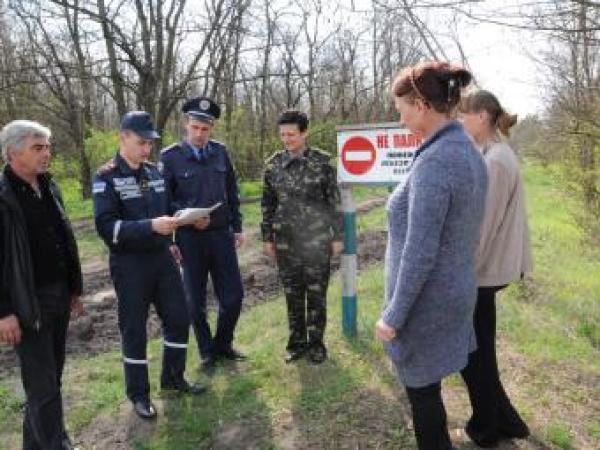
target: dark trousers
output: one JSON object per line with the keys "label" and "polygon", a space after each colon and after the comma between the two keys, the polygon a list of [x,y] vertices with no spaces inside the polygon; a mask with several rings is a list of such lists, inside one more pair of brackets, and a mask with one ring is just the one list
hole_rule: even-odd
{"label": "dark trousers", "polygon": [[26,402],[23,425],[23,450],[49,450],[62,449],[66,433],[64,423],[61,390],[61,381],[65,359],[65,346],[70,314],[70,302],[68,288],[66,282],[41,288],[37,293],[41,308],[41,325],[39,330],[23,329],[22,339],[16,349],[20,361],[22,382],[26,397]]}
{"label": "dark trousers", "polygon": [[446,413],[441,394],[441,381],[427,386],[418,388],[406,387],[406,390],[411,406],[415,436],[419,450],[439,450],[452,449],[452,446],[447,428],[447,420]]}
{"label": "dark trousers", "polygon": [[[231,349],[235,328],[241,312],[243,293],[243,289],[233,234],[230,230],[223,228],[199,232],[194,230],[182,230],[178,235],[178,243],[181,250],[184,262],[184,279],[191,321],[196,337],[201,356],[206,357],[223,350]],[[218,315],[216,331],[213,338],[207,317],[207,283],[209,273],[211,278],[214,290],[218,303]]]}
{"label": "dark trousers", "polygon": [[509,399],[503,387],[500,379],[497,361],[495,340],[496,336],[496,315],[495,294],[506,286],[498,287],[480,287],[474,313],[474,325],[478,349],[470,354],[468,363],[461,373],[467,387],[473,412],[467,426],[467,431],[483,443],[493,442],[499,439],[504,429],[509,434],[514,426],[521,428],[525,426]]}
{"label": "dark trousers", "polygon": [[299,248],[277,246],[277,261],[280,278],[284,288],[286,300],[290,333],[287,350],[291,352],[301,350],[307,347],[324,347],[323,339],[326,325],[326,297],[330,274],[330,258],[327,245],[312,254],[307,255],[305,249]]}
{"label": "dark trousers", "polygon": [[168,249],[163,251],[143,253],[111,254],[110,261],[111,274],[118,299],[118,316],[122,342],[122,347],[127,397],[132,401],[149,396],[148,363],[146,356],[147,339],[146,326],[150,303],[154,304],[157,313],[162,322],[163,342],[163,356],[161,376],[161,384],[168,385],[180,380],[184,376],[189,328],[189,318],[180,273]]}

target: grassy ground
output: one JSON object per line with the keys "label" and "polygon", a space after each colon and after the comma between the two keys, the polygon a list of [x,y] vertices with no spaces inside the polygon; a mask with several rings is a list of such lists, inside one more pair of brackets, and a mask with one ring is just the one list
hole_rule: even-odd
{"label": "grassy ground", "polygon": [[[86,231],[77,232],[76,236],[79,247],[82,263],[87,263],[106,258],[107,254],[107,250],[104,244],[98,237],[95,231]],[[261,218],[260,203],[255,201],[250,203],[245,203],[241,205],[244,226],[246,230],[256,229],[260,225]],[[375,188],[358,187],[354,189],[353,195],[356,202],[359,203],[370,198],[385,196],[388,189],[379,187]],[[384,212],[382,208],[377,208],[374,216],[369,214],[366,222],[359,222],[359,229],[369,229],[377,223],[383,223]],[[246,197],[253,197],[260,196],[261,184],[257,182],[245,182],[241,184],[242,194]],[[72,199],[67,204],[67,209],[71,211],[77,211],[77,207],[84,218],[92,212],[86,212],[89,205],[84,202],[82,206],[78,206],[76,201]],[[66,194],[64,198],[70,198]]]}
{"label": "grassy ground", "polygon": [[[61,188],[67,212],[71,220],[88,219],[92,218],[93,214],[93,205],[91,199],[86,200],[82,200],[80,194],[78,184],[64,180],[60,180],[59,184]],[[256,181],[246,181],[240,183],[239,187],[240,191],[241,198],[249,198],[256,197],[261,195],[261,183]]]}
{"label": "grassy ground", "polygon": [[[62,192],[67,212],[71,220],[88,219],[93,217],[93,207],[91,199],[85,200],[81,200],[78,184],[64,180],[59,182]],[[259,181],[244,181],[239,184],[240,197],[251,199],[259,198],[262,191],[262,183]],[[367,198],[378,195],[382,195],[387,192],[387,188],[378,187],[374,188],[359,187],[355,189],[355,197],[356,201],[361,201]],[[253,203],[242,207],[245,216],[248,220],[248,224],[258,224],[260,209],[255,207]]]}
{"label": "grassy ground", "polygon": [[[405,400],[392,375],[380,345],[372,339],[372,329],[380,310],[382,294],[382,268],[378,265],[360,271],[358,338],[349,342],[340,334],[340,285],[335,279],[330,290],[329,323],[326,337],[331,358],[319,368],[304,363],[286,366],[282,359],[286,336],[286,317],[282,297],[242,313],[236,341],[251,355],[248,363],[220,367],[211,379],[198,374],[195,349],[190,349],[189,376],[211,385],[209,395],[194,399],[155,394],[162,415],[154,425],[142,424],[131,416],[128,405],[123,405],[123,385],[119,355],[115,352],[84,360],[70,361],[66,371],[64,387],[69,428],[86,440],[102,441],[119,435],[139,449],[263,448],[414,448]],[[500,363],[506,388],[531,427],[534,436],[517,448],[600,448],[600,364],[598,342],[600,291],[600,249],[589,247],[566,213],[573,204],[541,168],[529,165],[525,171],[536,268],[532,278],[505,291],[500,298],[498,316]],[[16,379],[0,380],[0,448],[18,448],[21,395]],[[460,380],[453,376],[445,382],[444,393],[451,428],[460,428],[469,415],[468,400]],[[359,229],[384,228],[384,208],[378,208],[359,218]],[[151,381],[155,384],[160,358],[160,343],[150,344]],[[458,448],[474,448],[458,439]]]}

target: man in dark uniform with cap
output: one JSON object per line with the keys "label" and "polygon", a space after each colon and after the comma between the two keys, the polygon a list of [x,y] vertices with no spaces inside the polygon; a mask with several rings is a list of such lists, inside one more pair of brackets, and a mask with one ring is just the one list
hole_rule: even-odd
{"label": "man in dark uniform with cap", "polygon": [[135,412],[142,418],[152,418],[157,415],[149,395],[146,324],[150,302],[153,303],[163,325],[163,357],[160,383],[163,390],[173,390],[186,393],[199,394],[206,390],[202,387],[189,384],[184,378],[189,327],[189,320],[181,277],[173,253],[171,237],[177,226],[177,219],[168,216],[168,194],[162,177],[155,165],[147,162],[155,139],[159,137],[148,113],[140,111],[126,113],[121,122],[118,154],[97,171],[93,185],[93,194],[96,230],[110,249],[110,271],[118,299],[118,314],[121,336],[127,396],[133,403]]}
{"label": "man in dark uniform with cap", "polygon": [[[240,314],[243,295],[243,290],[236,250],[244,241],[238,189],[235,173],[225,145],[210,138],[215,122],[220,116],[220,107],[206,96],[189,99],[181,108],[185,116],[185,140],[164,149],[161,155],[163,175],[171,198],[170,213],[188,207],[205,208],[220,204],[207,219],[201,219],[193,225],[183,226],[177,230],[176,240],[183,257],[184,279],[191,319],[196,336],[204,370],[211,370],[218,359],[241,360],[246,357],[233,347],[234,330]],[[206,290],[209,272],[219,306],[216,333],[212,335],[207,319]]]}
{"label": "man in dark uniform with cap", "polygon": [[326,359],[327,354],[323,339],[326,325],[326,294],[329,280],[331,256],[338,256],[342,250],[343,217],[335,170],[330,163],[330,155],[307,144],[309,120],[301,111],[290,110],[282,113],[278,121],[280,135],[284,148],[266,161],[263,194],[261,203],[263,218],[261,228],[265,253],[276,260],[286,297],[290,333],[287,346],[288,354],[285,362],[292,362],[307,355],[310,363],[319,364]]}

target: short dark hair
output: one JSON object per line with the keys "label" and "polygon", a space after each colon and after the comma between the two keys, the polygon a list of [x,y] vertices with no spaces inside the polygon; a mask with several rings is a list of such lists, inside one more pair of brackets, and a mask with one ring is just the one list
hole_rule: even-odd
{"label": "short dark hair", "polygon": [[306,114],[300,111],[296,110],[285,110],[279,117],[277,123],[279,125],[295,124],[301,132],[308,130],[309,120]]}
{"label": "short dark hair", "polygon": [[392,85],[392,92],[395,97],[406,97],[412,103],[416,98],[420,98],[439,113],[447,113],[454,109],[460,101],[461,89],[469,84],[472,77],[470,72],[460,66],[441,61],[427,61],[406,67],[398,73]]}

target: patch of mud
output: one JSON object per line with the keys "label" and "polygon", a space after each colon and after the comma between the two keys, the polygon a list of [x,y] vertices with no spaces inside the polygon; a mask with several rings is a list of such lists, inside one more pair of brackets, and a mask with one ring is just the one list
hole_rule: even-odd
{"label": "patch of mud", "polygon": [[[512,402],[524,417],[531,431],[531,436],[525,440],[503,441],[497,448],[502,450],[517,449],[550,449],[543,441],[547,440],[545,434],[550,423],[559,422],[567,425],[573,438],[573,448],[589,449],[598,448],[598,439],[592,437],[586,428],[591,418],[600,416],[597,387],[600,383],[600,375],[566,363],[547,363],[539,362],[513,350],[505,337],[501,336],[497,343],[499,365],[503,385]],[[445,382],[442,390],[445,404],[448,412],[448,425],[453,430],[452,437],[459,449],[476,449],[464,432],[463,428],[471,410],[466,389],[460,380]],[[528,405],[527,409],[519,407],[524,404]]]}
{"label": "patch of mud", "polygon": [[215,435],[212,443],[205,447],[214,450],[244,449],[251,450],[269,448],[269,444],[270,438],[263,428],[252,423],[240,422],[238,423],[230,423],[221,425],[215,432]]}
{"label": "patch of mud", "polygon": [[357,205],[356,210],[359,214],[368,212],[373,209],[377,207],[385,205],[387,201],[387,197],[378,197],[380,198],[375,198],[364,201]]}
{"label": "patch of mud", "polygon": [[387,231],[383,230],[371,230],[361,233],[358,237],[358,264],[359,268],[368,266],[372,264],[383,262],[385,255],[385,250],[387,242]]}
{"label": "patch of mud", "polygon": [[94,221],[89,219],[77,219],[71,221],[72,228],[75,233],[94,233],[95,229]]}
{"label": "patch of mud", "polygon": [[[81,317],[71,322],[67,342],[67,357],[88,357],[119,348],[120,344],[117,316],[117,303],[106,261],[95,261],[84,265],[84,290],[83,301],[85,305],[85,312]],[[248,308],[277,296],[281,291],[276,265],[262,254],[260,247],[247,245],[240,252],[240,267],[245,294],[243,307]],[[367,231],[359,235],[358,259],[360,268],[383,260],[386,237],[385,231]],[[0,345],[0,376],[15,374],[18,363],[15,352],[11,349]],[[148,334],[150,338],[157,337],[161,331],[159,321],[152,308],[148,322]],[[357,211],[364,213],[383,204],[386,199],[370,199],[357,206]],[[209,309],[216,309],[216,300],[209,280],[207,291]],[[259,240],[258,230],[251,230],[247,235],[250,242]],[[338,270],[340,259],[332,261],[332,270]],[[88,226],[85,221],[81,221],[80,227]]]}
{"label": "patch of mud", "polygon": [[[77,443],[81,445],[87,450],[103,450],[107,449],[116,450],[129,450],[133,448],[132,443],[141,437],[151,435],[156,431],[159,421],[153,420],[142,420],[134,413],[130,403],[125,401],[120,407],[119,411],[114,415],[102,415],[94,419],[93,427],[88,427],[86,433],[77,439]],[[164,414],[164,406],[162,400],[157,398],[153,400],[155,406],[159,415]],[[114,419],[118,416],[118,422]]]}

